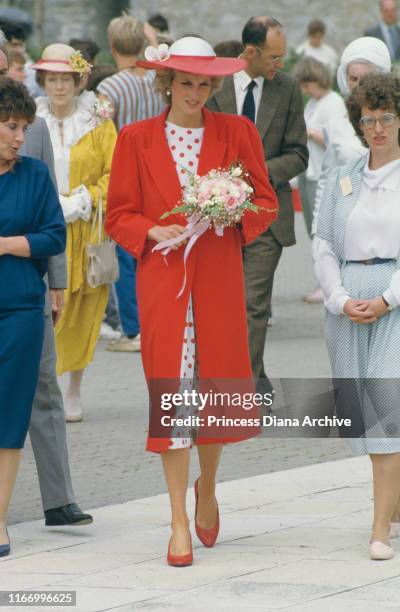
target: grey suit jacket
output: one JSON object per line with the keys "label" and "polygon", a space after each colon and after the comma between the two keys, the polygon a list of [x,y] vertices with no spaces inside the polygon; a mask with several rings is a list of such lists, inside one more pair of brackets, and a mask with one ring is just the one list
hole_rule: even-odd
{"label": "grey suit jacket", "polygon": [[[289,180],[305,171],[308,164],[308,154],[306,129],[304,120],[302,96],[298,85],[294,78],[280,71],[271,81],[265,80],[256,124],[263,144],[266,162],[268,166],[271,182],[278,196],[280,208],[278,219],[271,226],[272,233],[282,246],[289,246],[295,243],[294,224],[294,213]],[[228,113],[237,114],[236,98],[233,77],[224,78],[223,87],[210,99],[207,105],[210,110]]]}
{"label": "grey suit jacket", "polygon": [[[57,190],[56,176],[55,176],[53,151],[49,133],[45,120],[38,116],[33,123],[28,128],[25,137],[25,141],[20,151],[21,154],[41,160],[47,165],[53,182]],[[66,257],[65,252],[56,256],[50,257],[48,263],[48,273],[44,280],[52,289],[61,289],[67,287],[67,278]],[[51,313],[49,297],[47,292],[46,299],[46,315]]]}
{"label": "grey suit jacket", "polygon": [[[364,36],[368,36],[380,39],[386,44],[386,42],[380,23],[374,27],[367,30],[364,34]],[[397,36],[398,40],[396,52],[395,57],[390,58],[393,60],[397,60],[400,59],[400,27],[396,25]],[[389,50],[390,53],[390,47]]]}

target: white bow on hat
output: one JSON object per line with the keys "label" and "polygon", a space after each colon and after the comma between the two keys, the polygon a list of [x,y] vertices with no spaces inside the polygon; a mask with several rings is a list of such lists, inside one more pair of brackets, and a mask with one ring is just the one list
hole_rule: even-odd
{"label": "white bow on hat", "polygon": [[157,48],[153,46],[148,46],[146,49],[144,54],[147,61],[164,61],[168,60],[170,56],[169,47],[166,43],[160,43]]}

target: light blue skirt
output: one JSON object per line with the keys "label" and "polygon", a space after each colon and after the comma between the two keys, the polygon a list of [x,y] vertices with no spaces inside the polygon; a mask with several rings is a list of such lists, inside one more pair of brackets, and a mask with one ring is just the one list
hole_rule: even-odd
{"label": "light blue skirt", "polygon": [[[354,427],[352,431],[358,432],[357,438],[349,438],[353,452],[358,455],[374,453],[385,454],[400,452],[400,306],[383,316],[375,323],[362,325],[354,323],[344,315],[333,315],[328,312],[326,316],[326,336],[332,371],[338,390],[337,410],[341,415],[351,417]],[[353,299],[368,299],[380,296],[389,286],[391,277],[396,270],[396,261],[370,265],[346,263],[341,272],[343,285]]]}

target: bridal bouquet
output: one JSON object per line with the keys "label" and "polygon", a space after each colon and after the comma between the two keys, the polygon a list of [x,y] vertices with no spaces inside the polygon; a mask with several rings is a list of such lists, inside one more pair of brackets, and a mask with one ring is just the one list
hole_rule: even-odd
{"label": "bridal bouquet", "polygon": [[182,295],[186,282],[186,260],[197,239],[209,229],[214,229],[218,236],[223,236],[224,228],[239,224],[245,211],[257,212],[262,208],[253,203],[254,190],[250,183],[249,176],[246,170],[239,162],[231,165],[227,170],[222,169],[212,170],[207,174],[202,176],[189,174],[189,185],[183,188],[182,201],[170,211],[163,214],[160,219],[164,219],[173,214],[184,214],[187,218],[188,223],[185,232],[174,238],[160,242],[154,247],[152,251],[161,251],[164,256],[168,254],[174,245],[188,239],[184,254],[185,276],[182,288],[177,297]]}
{"label": "bridal bouquet", "polygon": [[204,176],[189,175],[189,185],[183,189],[183,196],[182,203],[163,215],[162,219],[172,214],[182,213],[187,217],[189,222],[194,221],[198,224],[215,229],[217,235],[222,235],[224,227],[232,226],[240,223],[243,214],[248,210],[258,212],[259,207],[252,202],[254,191],[250,183],[245,169],[239,164],[232,164],[228,170],[212,170]]}

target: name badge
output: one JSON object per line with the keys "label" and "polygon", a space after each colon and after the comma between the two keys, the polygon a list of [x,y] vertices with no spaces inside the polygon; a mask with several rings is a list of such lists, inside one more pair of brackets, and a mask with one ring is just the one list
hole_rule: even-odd
{"label": "name badge", "polygon": [[353,191],[351,181],[349,176],[345,176],[340,179],[340,185],[343,197],[344,196],[350,195]]}

